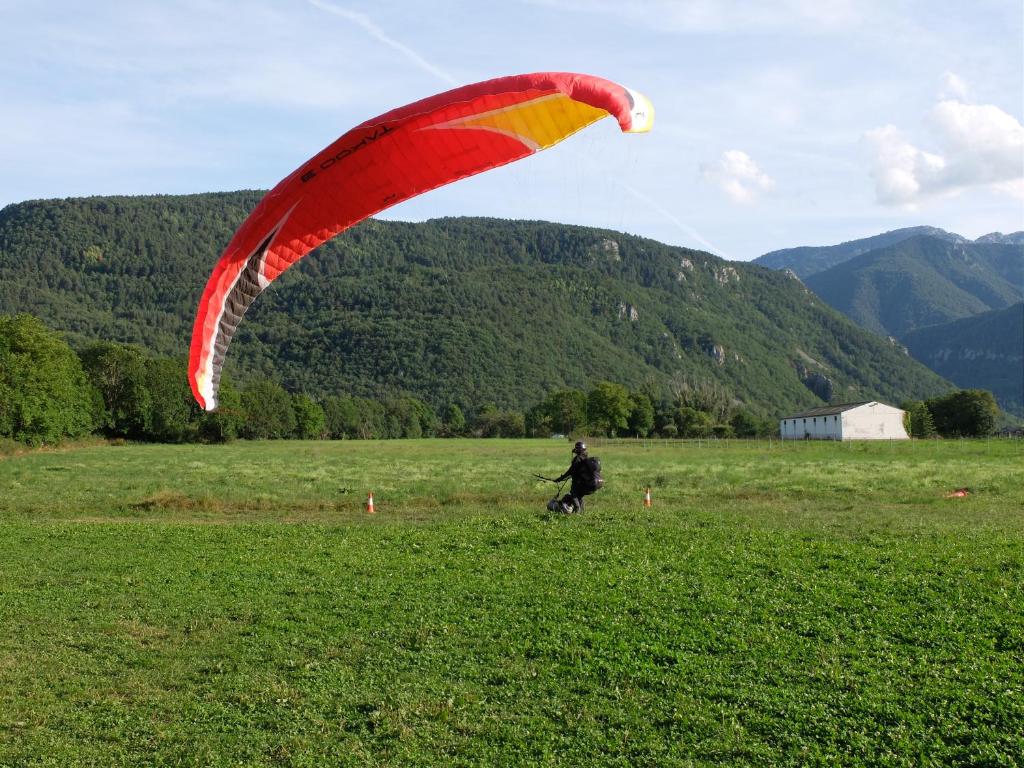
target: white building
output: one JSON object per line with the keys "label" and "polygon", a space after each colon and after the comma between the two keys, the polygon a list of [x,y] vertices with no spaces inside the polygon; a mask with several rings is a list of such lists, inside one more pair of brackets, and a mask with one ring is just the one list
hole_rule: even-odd
{"label": "white building", "polygon": [[812,409],[780,419],[780,434],[783,439],[858,440],[877,439],[909,439],[903,423],[904,410],[874,401],[831,405]]}

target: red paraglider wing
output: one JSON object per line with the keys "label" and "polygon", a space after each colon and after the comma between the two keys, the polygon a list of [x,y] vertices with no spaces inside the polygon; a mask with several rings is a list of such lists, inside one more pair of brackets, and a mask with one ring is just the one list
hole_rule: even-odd
{"label": "red paraglider wing", "polygon": [[284,271],[322,243],[373,214],[428,190],[512,162],[551,146],[601,118],[613,115],[624,132],[647,132],[653,120],[653,108],[642,95],[602,78],[568,73],[539,73],[501,78],[458,88],[388,112],[351,130],[293,172],[265,196],[235,234],[211,273],[201,299],[194,325],[190,351],[189,376],[194,397],[207,411],[215,408],[222,367],[230,341],[246,310],[260,293]]}

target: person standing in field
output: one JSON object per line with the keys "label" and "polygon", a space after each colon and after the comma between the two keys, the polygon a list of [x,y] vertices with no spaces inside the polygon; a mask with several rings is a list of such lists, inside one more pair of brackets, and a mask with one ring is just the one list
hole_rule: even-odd
{"label": "person standing in field", "polygon": [[567,513],[574,512],[582,512],[584,508],[584,497],[603,487],[603,480],[600,474],[600,463],[597,458],[588,456],[586,444],[578,440],[573,447],[573,455],[569,468],[555,480],[560,483],[571,477],[572,481],[569,492],[561,499],[562,511]]}

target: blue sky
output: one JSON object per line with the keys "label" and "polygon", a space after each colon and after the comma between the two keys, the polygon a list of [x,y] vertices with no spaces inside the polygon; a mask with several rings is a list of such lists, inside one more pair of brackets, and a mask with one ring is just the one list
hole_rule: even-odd
{"label": "blue sky", "polygon": [[608,227],[744,260],[781,247],[834,243],[904,226],[929,224],[970,236],[1024,229],[1024,14],[1020,0],[964,2],[879,0],[652,0],[360,1],[332,0],[202,0],[61,2],[0,0],[0,206],[28,199],[105,194],[185,193],[269,187],[357,122],[461,83],[521,72],[559,70],[599,74],[647,94],[658,113],[649,135],[622,135],[610,119],[535,157],[419,197],[384,214],[403,221],[461,214],[540,219]]}

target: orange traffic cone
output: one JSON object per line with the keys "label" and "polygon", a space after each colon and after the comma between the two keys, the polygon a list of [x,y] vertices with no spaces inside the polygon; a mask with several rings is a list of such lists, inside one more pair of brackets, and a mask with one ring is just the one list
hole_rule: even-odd
{"label": "orange traffic cone", "polygon": [[644,497],[643,506],[646,507],[651,507],[652,505],[650,487],[647,487]]}
{"label": "orange traffic cone", "polygon": [[369,514],[375,514],[374,499],[371,491],[368,495],[366,506],[366,512]]}

